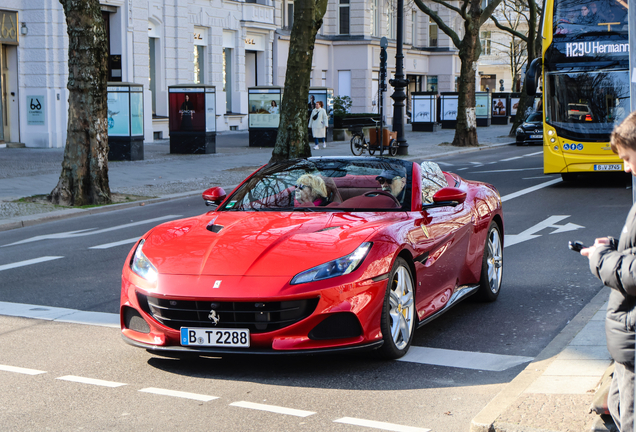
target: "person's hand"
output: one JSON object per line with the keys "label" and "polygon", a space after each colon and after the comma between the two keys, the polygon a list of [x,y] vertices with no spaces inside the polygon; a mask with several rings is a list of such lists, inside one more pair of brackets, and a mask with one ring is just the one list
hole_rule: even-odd
{"label": "person's hand", "polygon": [[599,238],[595,239],[595,241],[594,245],[587,248],[582,249],[580,252],[581,255],[588,257],[592,255],[592,254],[596,249],[598,247],[602,245],[607,245],[611,242],[610,241],[608,237],[602,237],[604,238]]}

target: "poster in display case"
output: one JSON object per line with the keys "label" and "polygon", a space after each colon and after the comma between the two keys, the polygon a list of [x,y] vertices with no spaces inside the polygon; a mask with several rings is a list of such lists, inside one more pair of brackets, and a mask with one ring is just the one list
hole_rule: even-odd
{"label": "poster in display case", "polygon": [[187,154],[207,154],[216,152],[216,98],[215,87],[203,84],[183,84],[169,87],[169,113],[170,153]]}
{"label": "poster in display case", "polygon": [[427,131],[434,132],[437,128],[437,92],[413,92],[411,95],[411,122],[413,131]]}
{"label": "poster in display case", "polygon": [[458,92],[441,92],[440,95],[440,117],[442,125],[442,129],[454,129],[457,123],[458,101]]}
{"label": "poster in display case", "polygon": [[259,86],[248,88],[248,117],[249,139],[249,146],[262,147],[274,147],[276,140],[280,119],[280,108],[282,97],[282,87],[272,86]]}
{"label": "poster in display case", "polygon": [[509,93],[492,93],[492,124],[508,124],[509,108],[510,108],[509,97]]}
{"label": "poster in display case", "polygon": [[476,123],[478,127],[486,127],[491,125],[491,105],[492,93],[488,91],[484,92],[475,92],[475,107]]}
{"label": "poster in display case", "polygon": [[107,86],[107,117],[109,148],[109,160],[143,160],[144,115],[143,96],[143,86],[139,84],[120,82],[109,82]]}

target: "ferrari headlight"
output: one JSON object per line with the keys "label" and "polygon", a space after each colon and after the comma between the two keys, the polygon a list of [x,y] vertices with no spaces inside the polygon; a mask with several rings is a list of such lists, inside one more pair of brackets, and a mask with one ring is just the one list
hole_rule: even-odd
{"label": "ferrari headlight", "polygon": [[298,274],[292,279],[291,284],[298,284],[327,279],[348,274],[356,270],[360,265],[367,255],[372,245],[372,242],[365,242],[358,247],[355,251],[348,255],[326,263],[305,271]]}
{"label": "ferrari headlight", "polygon": [[146,240],[142,240],[137,247],[131,263],[131,268],[134,273],[150,282],[155,282],[157,279],[158,273],[155,267],[148,259],[144,254],[142,250],[143,245]]}

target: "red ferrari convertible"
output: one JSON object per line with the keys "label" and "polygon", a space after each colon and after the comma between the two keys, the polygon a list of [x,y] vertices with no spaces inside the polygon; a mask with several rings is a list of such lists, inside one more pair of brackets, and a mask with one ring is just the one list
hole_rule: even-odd
{"label": "red ferrari convertible", "polygon": [[205,202],[217,208],[199,216],[165,223],[150,230],[134,245],[123,267],[120,316],[123,336],[128,343],[159,354],[174,355],[217,353],[306,353],[377,349],[385,358],[399,358],[409,350],[415,329],[442,314],[458,302],[473,294],[486,301],[495,301],[500,291],[503,267],[503,218],[500,196],[493,186],[444,172],[433,162],[419,164],[395,159],[367,157],[324,157],[284,161],[263,166],[227,195],[219,186],[203,192]]}

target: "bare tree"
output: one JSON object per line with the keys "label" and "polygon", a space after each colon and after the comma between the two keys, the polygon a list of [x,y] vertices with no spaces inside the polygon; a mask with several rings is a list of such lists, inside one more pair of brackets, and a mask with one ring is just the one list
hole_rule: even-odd
{"label": "bare tree", "polygon": [[[539,25],[543,14],[543,8],[534,0],[504,0],[501,9],[502,19],[498,19],[497,14],[492,14],[491,19],[500,30],[510,33],[513,37],[524,41],[527,49],[526,64],[529,65],[541,52],[541,39],[538,32]],[[525,119],[528,107],[532,106],[533,98],[529,97],[526,92],[525,77],[520,77],[523,83],[521,95],[517,112],[510,131],[510,136],[514,136],[516,129]],[[527,29],[527,33],[519,32],[520,27],[511,25],[511,17],[515,17],[513,23],[517,20],[525,20]]]}
{"label": "bare tree", "polygon": [[430,2],[438,4],[458,14],[464,24],[464,31],[462,37],[440,18],[438,14],[421,0],[414,0],[416,5],[433,20],[444,33],[450,37],[454,45],[459,51],[461,66],[458,88],[459,95],[456,132],[452,144],[456,146],[478,146],[478,141],[476,125],[475,102],[476,73],[477,61],[481,53],[481,46],[479,36],[480,28],[491,15],[502,0],[490,0],[486,8],[482,9],[482,0],[459,0],[459,8],[444,0],[429,0]]}
{"label": "bare tree", "polygon": [[69,91],[69,101],[67,137],[61,174],[57,185],[48,197],[53,203],[67,205],[105,204],[111,201],[108,177],[107,95],[107,40],[99,0],[60,0],[65,12],[69,42],[68,59],[69,75],[67,87]]}
{"label": "bare tree", "polygon": [[327,8],[328,0],[295,0],[294,5],[294,19],[291,34],[283,98],[281,103],[280,120],[277,138],[270,162],[295,158],[312,156],[308,140],[308,129],[307,108],[312,59],[316,35],[322,24],[322,20]]}

